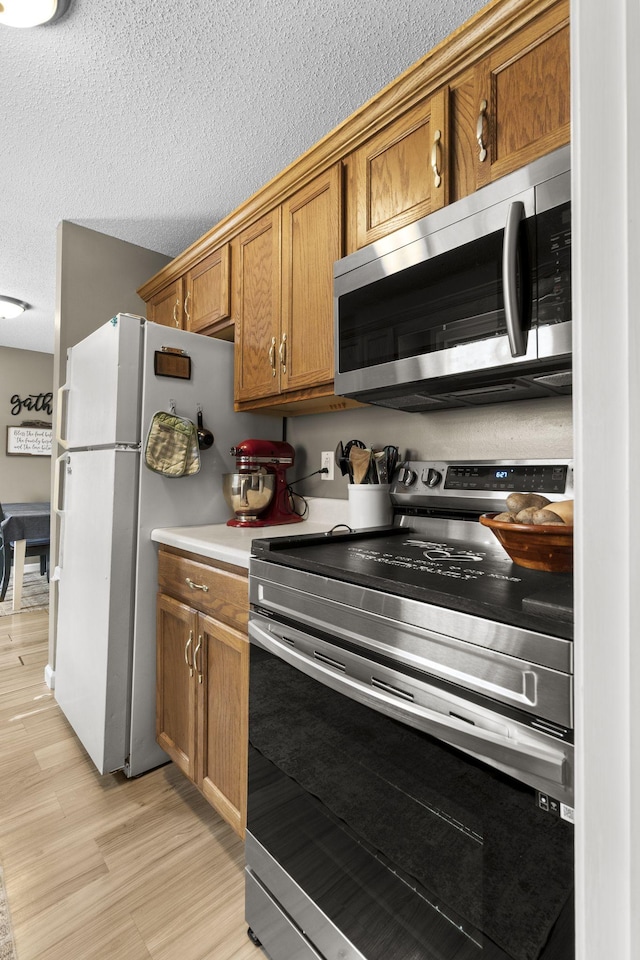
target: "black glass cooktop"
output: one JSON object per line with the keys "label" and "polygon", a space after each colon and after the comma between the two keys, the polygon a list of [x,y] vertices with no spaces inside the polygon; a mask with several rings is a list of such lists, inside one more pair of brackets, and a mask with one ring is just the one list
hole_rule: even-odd
{"label": "black glass cooktop", "polygon": [[422,531],[415,531],[408,527],[395,527],[362,532],[327,535],[303,535],[253,541],[252,554],[258,558],[379,590],[546,632],[565,638],[572,638],[573,614],[573,574],[558,574],[531,570],[515,565],[498,544],[494,547],[473,539],[432,539]]}

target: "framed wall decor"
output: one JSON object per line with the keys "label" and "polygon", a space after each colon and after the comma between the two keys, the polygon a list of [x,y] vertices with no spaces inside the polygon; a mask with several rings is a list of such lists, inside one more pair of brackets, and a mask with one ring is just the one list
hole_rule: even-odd
{"label": "framed wall decor", "polygon": [[7,433],[6,454],[13,456],[52,456],[52,426],[37,426],[21,425],[19,426],[7,426]]}

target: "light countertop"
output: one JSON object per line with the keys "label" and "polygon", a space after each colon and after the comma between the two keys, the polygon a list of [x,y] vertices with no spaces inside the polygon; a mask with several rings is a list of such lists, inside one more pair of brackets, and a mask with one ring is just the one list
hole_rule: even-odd
{"label": "light countertop", "polygon": [[348,500],[321,498],[307,498],[309,505],[309,518],[301,522],[263,527],[240,528],[227,526],[226,523],[179,527],[157,528],[152,530],[151,539],[155,542],[177,548],[212,559],[248,569],[252,539],[319,533],[323,533],[337,524],[347,522]]}

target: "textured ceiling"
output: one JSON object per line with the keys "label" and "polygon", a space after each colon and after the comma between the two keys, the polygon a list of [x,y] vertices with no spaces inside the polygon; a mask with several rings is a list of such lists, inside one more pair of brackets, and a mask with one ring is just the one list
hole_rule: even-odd
{"label": "textured ceiling", "polygon": [[3,183],[0,195],[0,293],[28,302],[32,306],[18,321],[0,321],[0,345],[53,353],[56,268],[56,227],[64,219],[174,257],[479,9],[483,0],[295,0],[72,0],[68,15],[54,24],[25,31],[0,25],[0,76],[2,128],[0,155]]}

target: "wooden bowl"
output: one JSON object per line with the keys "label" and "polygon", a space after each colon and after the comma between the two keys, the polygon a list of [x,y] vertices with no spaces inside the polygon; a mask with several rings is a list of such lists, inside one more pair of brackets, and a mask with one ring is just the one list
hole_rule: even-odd
{"label": "wooden bowl", "polygon": [[553,524],[545,525],[521,524],[495,520],[496,514],[483,514],[479,519],[481,524],[490,528],[506,552],[515,564],[526,568],[551,572],[571,572],[573,568],[573,526]]}

